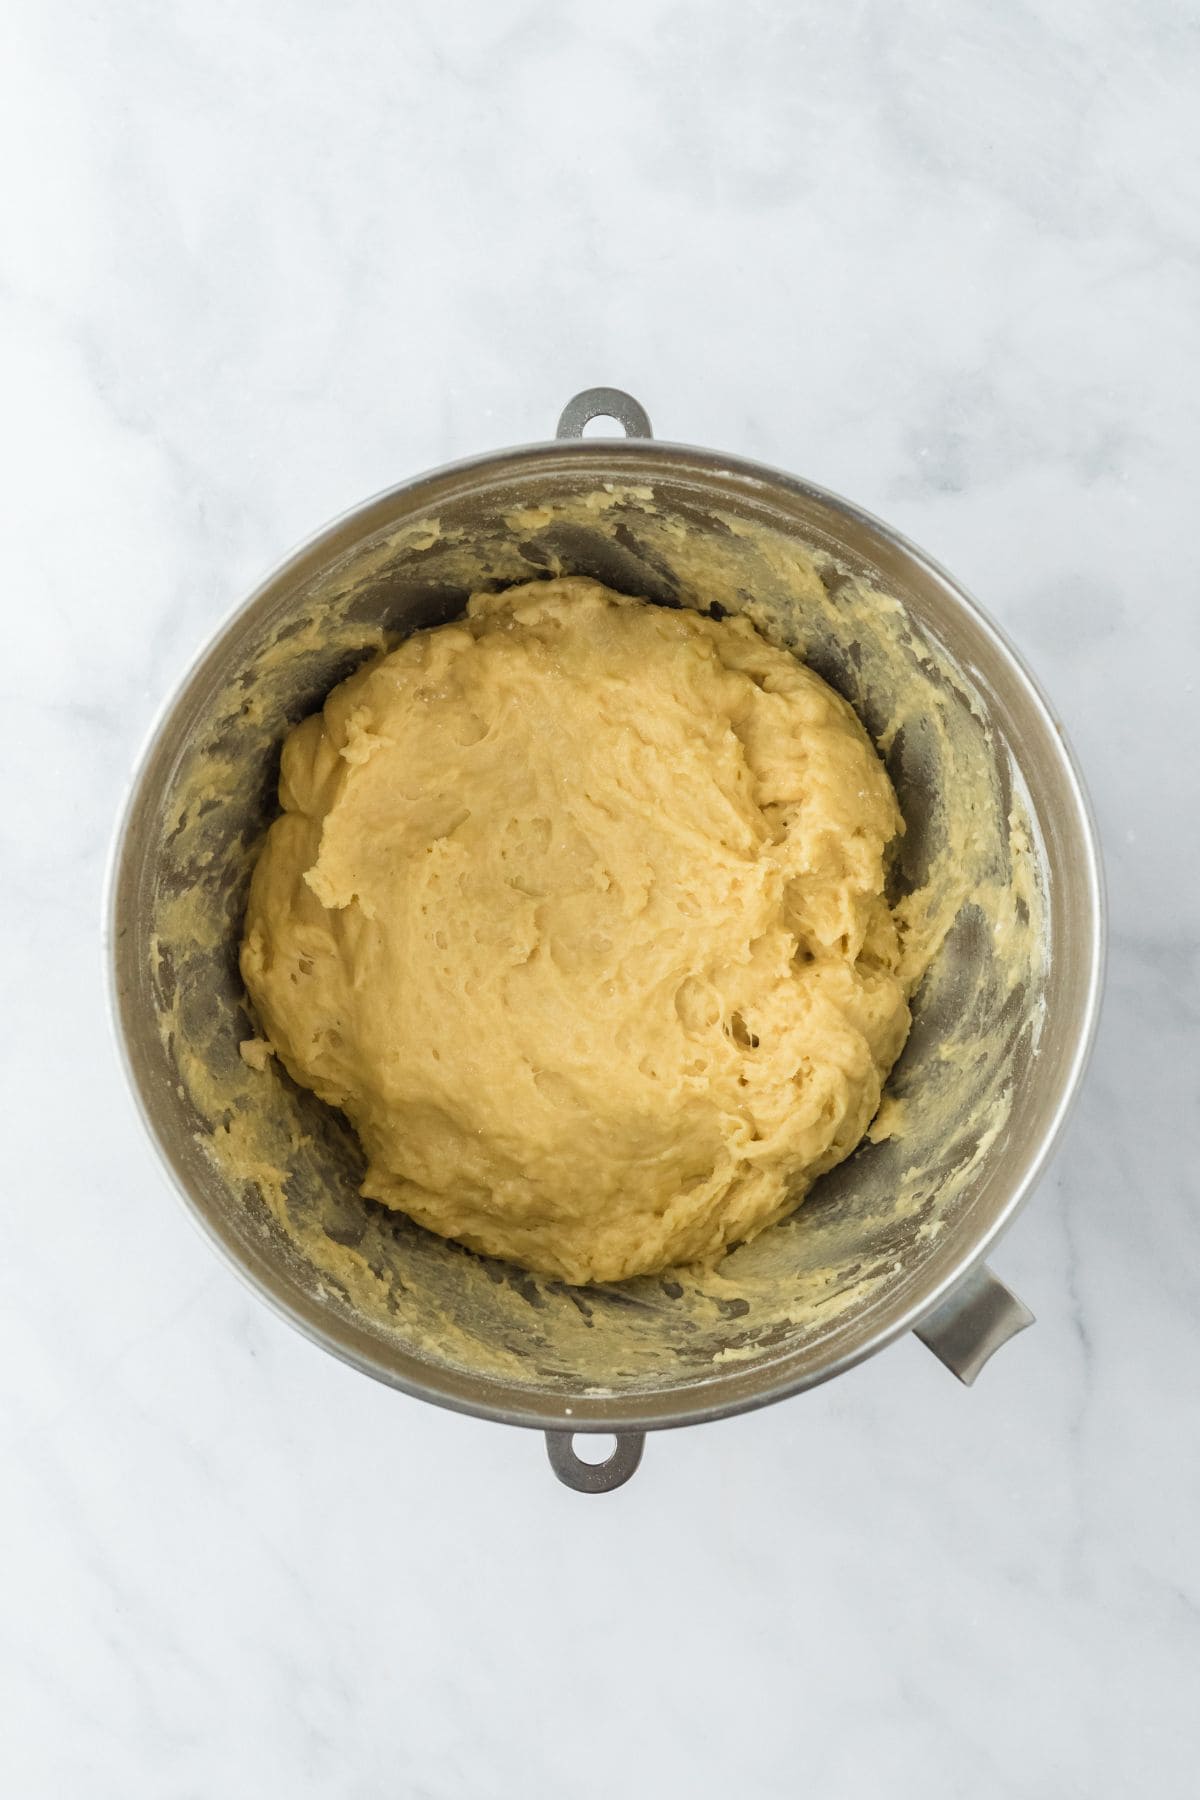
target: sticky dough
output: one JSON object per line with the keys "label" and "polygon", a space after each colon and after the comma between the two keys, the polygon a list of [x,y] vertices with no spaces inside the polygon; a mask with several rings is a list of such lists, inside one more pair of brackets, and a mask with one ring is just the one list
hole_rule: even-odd
{"label": "sticky dough", "polygon": [[853,711],[821,679],[739,617],[718,620],[630,600],[573,577],[474,597],[463,622],[415,635],[341,684],[284,743],[279,818],[271,827],[251,885],[240,964],[265,1037],[294,1079],[349,1115],[369,1160],[362,1192],[473,1248],[573,1282],[611,1280],[713,1258],[777,1220],[863,1137],[910,1024],[895,923],[883,896],[886,849],[903,827],[889,778]]}

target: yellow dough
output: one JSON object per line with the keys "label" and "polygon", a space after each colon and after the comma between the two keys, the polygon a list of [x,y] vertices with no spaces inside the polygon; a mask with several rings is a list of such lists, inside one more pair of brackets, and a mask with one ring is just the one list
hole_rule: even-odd
{"label": "yellow dough", "polygon": [[363,1193],[468,1246],[574,1282],[611,1280],[713,1258],[781,1217],[863,1137],[910,1024],[894,922],[883,896],[886,849],[903,827],[889,778],[853,711],[822,680],[740,618],[717,620],[630,600],[574,577],[474,597],[463,622],[415,635],[340,685],[283,746],[281,805],[252,878],[241,964],[264,1034],[294,1079],[349,1115],[369,1159]]}

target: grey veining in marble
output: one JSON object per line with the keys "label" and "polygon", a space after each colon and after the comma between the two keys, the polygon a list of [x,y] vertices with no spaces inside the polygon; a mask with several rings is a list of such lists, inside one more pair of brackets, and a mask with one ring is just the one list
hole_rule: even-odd
{"label": "grey veining in marble", "polygon": [[[6,1231],[0,1266],[0,1789],[15,1800],[190,1800],[194,1796],[467,1796],[665,1794],[1000,1800],[1196,1793],[1200,1659],[1200,960],[1196,486],[1200,457],[1200,22],[1175,0],[940,4],[484,3],[10,0],[0,87],[0,270],[6,775],[1,815]],[[654,1439],[631,1486],[599,1502],[557,1488],[536,1440],[407,1402],[325,1357],[258,1306],[195,1236],[142,1139],[109,1043],[99,953],[100,884],[119,793],[160,700],[224,613],[295,540],[369,492],[441,460],[548,435],[566,397],[598,381],[634,390],[664,436],[742,451],[848,493],[930,548],[984,600],[1042,675],[1085,764],[1107,849],[1113,936],[1108,1006],[1087,1091],[1053,1171],[994,1259],[1039,1317],[965,1392],[912,1340],[804,1399],[735,1422]]]}

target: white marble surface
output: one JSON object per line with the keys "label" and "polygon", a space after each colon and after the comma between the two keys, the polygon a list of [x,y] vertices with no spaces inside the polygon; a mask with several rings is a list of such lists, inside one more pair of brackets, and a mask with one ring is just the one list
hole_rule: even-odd
{"label": "white marble surface", "polygon": [[[9,0],[0,92],[4,542],[3,1064],[6,1237],[0,1268],[0,1791],[14,1799],[181,1800],[213,1796],[795,1796],[1194,1796],[1200,1740],[1200,1212],[1197,1205],[1197,467],[1200,460],[1200,35],[1195,8],[1162,0],[938,4],[449,4]],[[193,1231],[143,1141],[111,1052],[98,949],[102,868],[125,775],[160,699],[229,606],[300,536],[369,492],[443,459],[547,435],[566,396],[596,381],[629,386],[665,435],[751,454],[849,493],[938,553],[1005,623],[1047,683],[1083,758],[1106,841],[1113,919],[1109,1004],[1086,1096],[1058,1163],[994,1260],[1040,1318],[965,1392],[912,1339],[813,1395],[751,1417],[653,1440],[631,1486],[597,1502],[556,1486],[537,1438],[441,1413],[370,1383],[310,1346],[252,1300]]]}

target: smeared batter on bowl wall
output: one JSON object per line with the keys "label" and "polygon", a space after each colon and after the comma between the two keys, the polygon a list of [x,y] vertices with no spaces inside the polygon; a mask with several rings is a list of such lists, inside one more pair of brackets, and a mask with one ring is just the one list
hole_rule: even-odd
{"label": "smeared batter on bowl wall", "polygon": [[[399,1338],[417,1354],[544,1388],[579,1388],[581,1370],[597,1392],[704,1378],[717,1364],[770,1360],[797,1342],[830,1333],[912,1269],[966,1195],[987,1145],[1006,1129],[1014,1063],[1036,1030],[1045,941],[1038,849],[969,686],[899,604],[825,553],[745,517],[661,509],[650,488],[613,488],[506,506],[488,520],[423,519],[389,532],[324,574],[262,630],[243,677],[209,699],[177,776],[155,898],[162,1030],[217,1191],[238,1206],[237,1229],[268,1234],[285,1249],[296,1278],[372,1333]],[[356,1195],[364,1165],[353,1135],[330,1109],[295,1087],[273,1058],[251,1069],[237,1051],[253,1027],[241,1007],[236,954],[249,877],[272,813],[279,743],[340,679],[397,640],[393,622],[432,624],[459,614],[470,592],[579,571],[670,605],[747,614],[769,641],[801,656],[849,700],[885,759],[907,822],[888,895],[902,931],[901,980],[914,987],[914,1027],[866,1146],[818,1184],[802,1211],[727,1256],[719,1268],[578,1291],[465,1252]]]}
{"label": "smeared batter on bowl wall", "polygon": [[890,781],[853,710],[819,678],[740,617],[719,621],[622,597],[586,578],[566,578],[473,597],[465,622],[416,635],[342,684],[284,744],[278,818],[253,874],[241,967],[261,1022],[292,1077],[350,1116],[369,1159],[362,1192],[473,1248],[573,1282],[608,1281],[709,1261],[773,1223],[861,1139],[910,1024],[899,934],[884,896],[885,854],[903,826]]}

